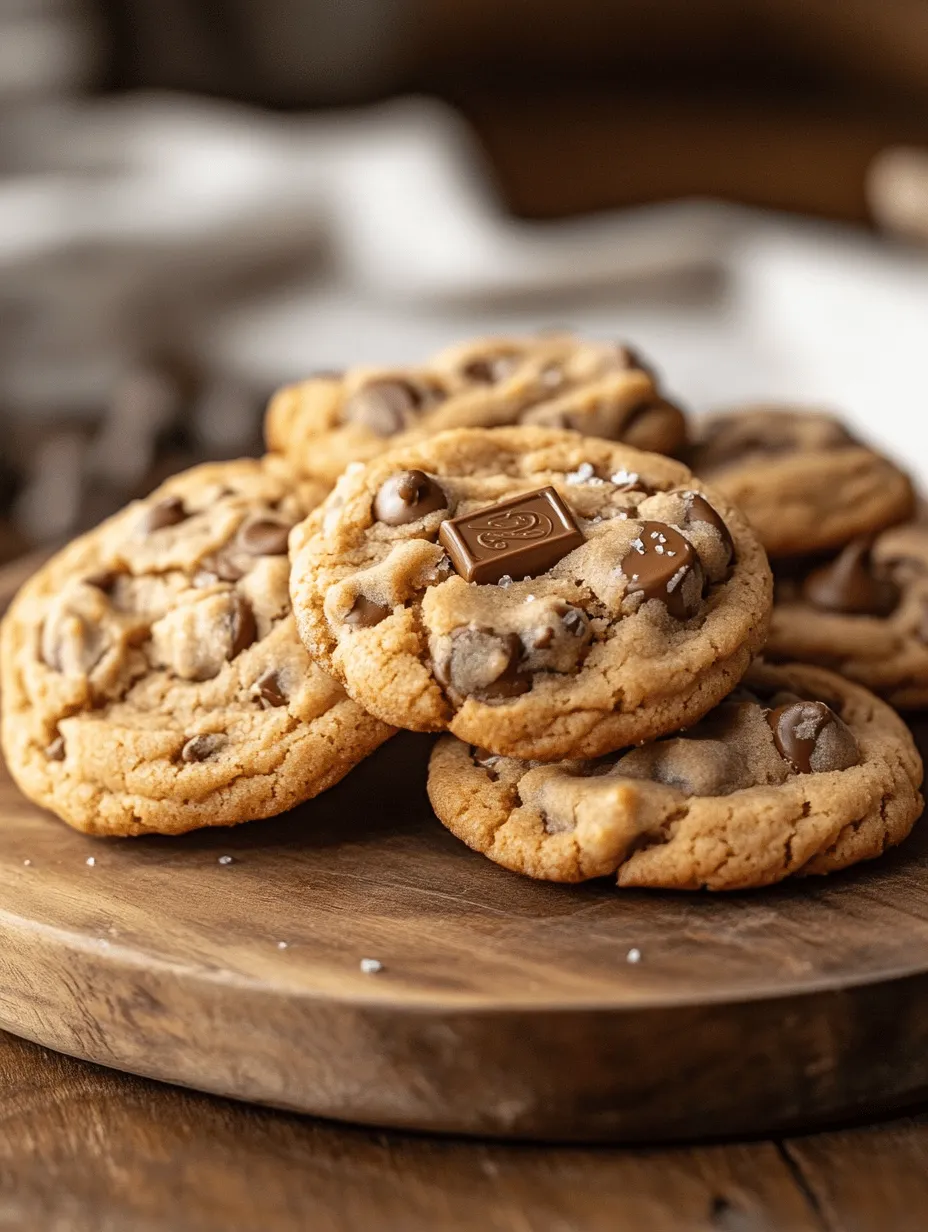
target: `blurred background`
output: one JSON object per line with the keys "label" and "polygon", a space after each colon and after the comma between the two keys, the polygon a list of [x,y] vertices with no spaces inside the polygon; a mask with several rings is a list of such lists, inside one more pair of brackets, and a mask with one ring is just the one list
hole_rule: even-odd
{"label": "blurred background", "polygon": [[922,420],[928,408],[919,376],[928,312],[928,90],[928,0],[509,0],[0,0],[0,561],[81,530],[172,471],[201,459],[260,451],[260,411],[275,384],[347,362],[412,362],[461,334],[564,324],[643,343],[665,370],[674,392],[696,407],[744,397],[789,396],[844,400],[857,419]]}

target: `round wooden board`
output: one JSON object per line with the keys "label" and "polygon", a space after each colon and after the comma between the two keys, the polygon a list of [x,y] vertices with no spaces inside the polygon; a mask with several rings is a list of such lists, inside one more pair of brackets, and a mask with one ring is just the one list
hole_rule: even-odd
{"label": "round wooden board", "polygon": [[[0,763],[0,1026],[61,1051],[135,1073],[222,1094],[336,1118],[395,1127],[513,1137],[638,1141],[773,1132],[883,1111],[928,1095],[928,826],[923,823],[901,849],[854,871],[752,893],[720,896],[619,891],[605,881],[572,887],[531,883],[468,851],[438,824],[423,789],[430,740],[405,734],[391,741],[336,789],[280,819],[173,839],[94,840],[74,832],[21,797]],[[384,969],[365,975],[360,959],[377,958]]]}

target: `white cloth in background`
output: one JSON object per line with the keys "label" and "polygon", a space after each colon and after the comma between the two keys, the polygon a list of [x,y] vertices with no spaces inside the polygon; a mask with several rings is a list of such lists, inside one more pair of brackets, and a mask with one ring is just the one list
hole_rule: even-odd
{"label": "white cloth in background", "polygon": [[751,398],[784,397],[838,403],[869,436],[919,462],[927,459],[922,354],[928,321],[928,259],[841,228],[790,221],[713,202],[680,203],[555,224],[524,224],[505,215],[465,128],[450,110],[430,100],[412,100],[322,117],[272,117],[246,108],[173,96],[146,95],[46,107],[20,117],[6,143],[12,155],[0,189],[0,399],[16,410],[93,407],[120,372],[154,345],[178,343],[217,369],[272,383],[337,363],[409,361],[461,335],[557,324],[635,341],[656,357],[672,390],[696,407]]}

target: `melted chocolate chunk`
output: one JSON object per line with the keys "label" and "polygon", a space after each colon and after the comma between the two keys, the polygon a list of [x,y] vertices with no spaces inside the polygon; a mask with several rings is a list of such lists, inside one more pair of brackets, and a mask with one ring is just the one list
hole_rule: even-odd
{"label": "melted chocolate chunk", "polygon": [[729,552],[729,560],[734,554],[734,544],[729,530],[723,519],[703,496],[695,492],[689,492],[685,499],[685,516],[688,524],[701,522],[712,526],[718,531]]}
{"label": "melted chocolate chunk", "polygon": [[182,500],[177,497],[168,497],[157,503],[145,512],[140,519],[137,528],[140,534],[147,535],[182,522],[189,516]]}
{"label": "melted chocolate chunk", "polygon": [[388,437],[407,428],[413,423],[418,412],[441,399],[441,394],[437,387],[422,387],[402,379],[396,378],[371,381],[348,398],[342,409],[342,420],[365,428],[379,436]]}
{"label": "melted chocolate chunk", "polygon": [[826,610],[850,614],[888,617],[898,605],[901,595],[899,588],[892,580],[875,575],[871,555],[872,541],[867,537],[848,544],[835,560],[813,571],[803,583],[803,596],[816,607]]}
{"label": "melted chocolate chunk", "polygon": [[265,671],[255,682],[252,687],[253,691],[265,707],[278,707],[286,705],[288,701],[288,696],[282,684],[279,673],[276,669],[270,668]]}
{"label": "melted chocolate chunk", "polygon": [[234,659],[243,651],[253,644],[257,636],[257,627],[254,612],[250,604],[240,596],[236,595],[233,600],[231,615],[231,636],[230,659]]}
{"label": "melted chocolate chunk", "polygon": [[65,757],[65,744],[64,737],[59,733],[44,750],[46,758],[51,761],[63,761]]}
{"label": "melted chocolate chunk", "polygon": [[433,672],[440,685],[453,696],[460,698],[473,697],[480,701],[498,701],[516,697],[530,690],[532,681],[530,676],[519,672],[519,665],[522,655],[522,642],[515,633],[497,633],[485,626],[458,628],[452,635],[450,651],[445,661],[433,663]]}
{"label": "melted chocolate chunk", "polygon": [[466,379],[475,383],[490,385],[498,383],[507,378],[517,369],[521,362],[520,354],[513,353],[474,358],[463,365],[461,372]]}
{"label": "melted chocolate chunk", "polygon": [[222,748],[227,741],[227,737],[221,734],[203,734],[190,738],[184,745],[181,752],[181,757],[184,762],[189,764],[202,762],[210,758]]}
{"label": "melted chocolate chunk", "polygon": [[256,517],[248,520],[240,527],[237,537],[237,545],[247,554],[257,556],[271,556],[286,555],[288,550],[288,540],[291,524],[268,517]]}
{"label": "melted chocolate chunk", "polygon": [[359,594],[351,609],[344,618],[344,623],[352,626],[364,628],[372,627],[378,624],[391,614],[391,608],[377,603]]}
{"label": "melted chocolate chunk", "polygon": [[799,773],[816,773],[845,769],[859,763],[860,755],[856,740],[850,729],[830,707],[819,701],[800,701],[780,706],[768,713],[767,719],[773,733],[776,746],[782,757]]}
{"label": "melted chocolate chunk", "polygon": [[383,483],[374,498],[372,510],[375,518],[388,525],[395,526],[407,524],[448,506],[448,500],[440,485],[423,471],[414,469],[398,473]]}
{"label": "melted chocolate chunk", "polygon": [[490,781],[497,781],[499,776],[495,768],[496,764],[501,760],[500,756],[495,754],[483,748],[474,746],[472,749],[472,759],[475,765],[485,770]]}
{"label": "melted chocolate chunk", "polygon": [[690,619],[698,610],[702,594],[702,572],[695,550],[678,531],[664,523],[648,521],[643,523],[640,533],[621,563],[621,570],[628,580],[627,594],[640,594],[645,602],[655,598],[665,605],[670,615],[679,620]]}
{"label": "melted chocolate chunk", "polygon": [[439,540],[447,552],[456,571],[469,582],[492,583],[507,575],[514,579],[539,576],[584,542],[584,537],[568,508],[553,487],[545,487],[476,512],[443,522],[439,534]]}

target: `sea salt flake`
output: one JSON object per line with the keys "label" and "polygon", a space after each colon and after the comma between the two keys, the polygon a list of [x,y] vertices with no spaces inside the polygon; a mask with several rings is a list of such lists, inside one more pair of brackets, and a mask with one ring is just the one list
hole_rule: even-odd
{"label": "sea salt flake", "polygon": [[28,858],[27,858],[23,860],[23,865],[28,867],[32,865],[32,860]]}
{"label": "sea salt flake", "polygon": [[383,970],[383,963],[374,958],[362,958],[359,965],[362,972],[366,974],[377,974]]}
{"label": "sea salt flake", "polygon": [[631,964],[636,964],[640,962],[642,957],[642,953],[637,947],[633,947],[627,952],[626,961]]}
{"label": "sea salt flake", "polygon": [[666,589],[668,593],[672,593],[683,580],[688,571],[685,566],[681,566],[666,584]]}
{"label": "sea salt flake", "polygon": [[284,950],[288,948],[289,943],[286,941],[277,941],[277,948],[280,950]]}
{"label": "sea salt flake", "polygon": [[217,862],[221,865],[229,865],[233,863],[233,857],[230,855],[220,855]]}
{"label": "sea salt flake", "polygon": [[496,583],[498,587],[505,589],[512,585],[513,579],[509,574],[503,574]]}
{"label": "sea salt flake", "polygon": [[566,478],[567,483],[573,485],[581,484],[591,481],[595,476],[595,471],[593,466],[588,462],[582,462],[575,471],[567,473]]}
{"label": "sea salt flake", "polygon": [[628,486],[637,483],[639,479],[638,473],[620,469],[610,477],[610,481],[617,486]]}
{"label": "sea salt flake", "polygon": [[96,861],[94,856],[90,856],[85,861],[87,865],[91,867],[95,866]]}
{"label": "sea salt flake", "polygon": [[631,548],[640,554],[644,554],[645,546],[641,538],[640,537],[635,539],[631,543]]}

